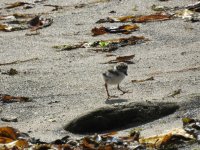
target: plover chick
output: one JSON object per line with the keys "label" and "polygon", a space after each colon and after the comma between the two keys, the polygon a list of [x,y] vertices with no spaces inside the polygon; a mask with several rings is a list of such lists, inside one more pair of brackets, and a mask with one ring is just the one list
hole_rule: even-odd
{"label": "plover chick", "polygon": [[115,96],[110,96],[109,92],[108,91],[108,84],[115,85],[117,85],[117,89],[122,92],[124,92],[121,94],[124,94],[128,92],[129,91],[123,91],[120,87],[119,85],[121,82],[125,77],[126,75],[127,77],[127,71],[128,67],[126,63],[119,63],[115,66],[113,67],[115,68],[107,70],[106,72],[102,74],[103,76],[103,78],[105,82],[105,86],[107,95],[107,99],[114,97],[117,97]]}

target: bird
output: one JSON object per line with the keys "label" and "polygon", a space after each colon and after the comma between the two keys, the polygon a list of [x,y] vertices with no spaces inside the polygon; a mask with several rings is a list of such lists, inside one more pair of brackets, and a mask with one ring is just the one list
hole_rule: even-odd
{"label": "bird", "polygon": [[103,76],[104,81],[105,83],[104,85],[106,90],[107,96],[107,100],[111,98],[114,98],[118,96],[111,96],[109,93],[108,88],[108,84],[113,85],[117,85],[117,89],[122,92],[122,95],[128,92],[129,91],[125,91],[121,89],[119,85],[121,82],[128,74],[127,75],[128,65],[126,63],[120,62],[122,63],[117,63],[114,67],[113,69],[109,69],[102,74]]}

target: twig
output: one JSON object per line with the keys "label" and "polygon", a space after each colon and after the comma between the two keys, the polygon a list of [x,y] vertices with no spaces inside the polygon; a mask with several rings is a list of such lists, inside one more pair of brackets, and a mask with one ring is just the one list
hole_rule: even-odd
{"label": "twig", "polygon": [[139,80],[133,80],[130,82],[135,83],[141,82],[150,81],[154,80],[154,77],[148,77],[150,78]]}
{"label": "twig", "polygon": [[133,64],[134,63],[130,60],[132,59],[136,56],[134,55],[127,55],[125,56],[119,56],[114,59],[104,63],[102,64],[109,64],[121,62],[125,62],[129,64]]}
{"label": "twig", "polygon": [[171,93],[166,96],[168,97],[173,97],[173,98],[177,95],[181,93],[181,89],[177,89],[179,90],[176,90]]}
{"label": "twig", "polygon": [[175,96],[181,94],[182,90],[181,89],[177,89],[179,90],[176,90],[170,93],[166,96],[165,96],[161,99],[169,98],[170,97],[175,98]]}
{"label": "twig", "polygon": [[196,66],[194,67],[186,68],[179,70],[173,70],[164,72],[160,71],[155,72],[153,73],[148,74],[150,75],[154,75],[163,74],[167,73],[165,74],[170,73],[177,73],[191,71],[195,71],[200,69],[200,66]]}
{"label": "twig", "polygon": [[0,66],[2,66],[14,64],[22,63],[35,60],[38,60],[38,58],[34,58],[30,59],[24,60],[19,60],[7,63],[0,63]]}

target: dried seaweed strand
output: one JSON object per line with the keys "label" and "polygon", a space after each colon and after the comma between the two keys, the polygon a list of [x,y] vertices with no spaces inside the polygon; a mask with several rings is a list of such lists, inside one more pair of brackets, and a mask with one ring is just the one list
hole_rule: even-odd
{"label": "dried seaweed strand", "polygon": [[32,59],[23,60],[19,60],[7,63],[0,63],[0,66],[2,66],[14,64],[22,63],[35,60],[38,60],[38,58],[30,58]]}
{"label": "dried seaweed strand", "polygon": [[150,77],[146,79],[137,80],[133,80],[130,82],[135,83],[141,82],[150,81],[154,80],[154,77]]}
{"label": "dried seaweed strand", "polygon": [[166,72],[159,71],[152,73],[148,74],[150,75],[154,75],[163,74],[167,73],[165,74],[170,73],[177,73],[191,71],[195,71],[200,69],[200,66],[196,66],[194,67],[186,68],[179,70],[166,71]]}

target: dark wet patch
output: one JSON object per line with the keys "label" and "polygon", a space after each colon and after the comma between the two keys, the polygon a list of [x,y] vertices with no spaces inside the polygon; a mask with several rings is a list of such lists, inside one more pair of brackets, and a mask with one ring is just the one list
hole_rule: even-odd
{"label": "dark wet patch", "polygon": [[146,102],[148,103],[131,103],[127,105],[119,106],[113,106],[100,108],[96,110],[83,115],[73,120],[64,127],[64,129],[73,133],[77,133],[81,134],[88,133],[94,133],[98,132],[99,133],[111,130],[123,129],[126,128],[131,125],[132,126],[137,126],[154,120],[173,113],[180,107],[175,103],[150,103]]}

